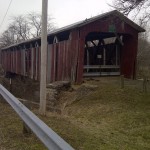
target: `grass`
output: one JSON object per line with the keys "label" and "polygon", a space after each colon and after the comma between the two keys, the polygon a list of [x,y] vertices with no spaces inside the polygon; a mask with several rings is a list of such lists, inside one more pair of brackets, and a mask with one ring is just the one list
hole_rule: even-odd
{"label": "grass", "polygon": [[33,134],[30,136],[24,135],[23,132],[23,124],[22,122],[17,115],[9,105],[5,103],[0,102],[0,150],[42,150],[46,149]]}
{"label": "grass", "polygon": [[[125,88],[120,90],[120,83],[118,78],[101,78],[97,81],[92,80],[87,82],[89,84],[96,85],[99,87],[94,91],[89,91],[83,95],[78,99],[64,109],[63,114],[59,115],[54,113],[48,113],[46,117],[38,116],[45,122],[55,131],[70,144],[77,150],[142,150],[149,150],[150,148],[150,89],[148,84],[148,92],[144,93],[142,90],[142,81],[125,80]],[[22,150],[26,149],[37,150],[44,150],[44,147],[33,134],[31,137],[25,137],[22,133],[22,123],[20,120],[8,105],[0,103],[0,120],[1,118],[0,127],[0,147],[7,149]],[[35,109],[34,111],[36,114],[37,112]]]}

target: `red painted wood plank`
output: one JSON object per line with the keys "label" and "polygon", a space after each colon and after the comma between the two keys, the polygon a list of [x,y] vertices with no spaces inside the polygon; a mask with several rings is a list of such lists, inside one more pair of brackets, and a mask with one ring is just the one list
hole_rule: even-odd
{"label": "red painted wood plank", "polygon": [[52,54],[51,52],[52,55],[51,56],[51,82],[55,81],[54,80],[54,45],[51,45]]}
{"label": "red painted wood plank", "polygon": [[82,82],[83,74],[83,67],[84,53],[84,42],[85,44],[84,39],[80,39],[79,44],[78,60],[77,73],[77,80],[76,78],[77,83],[81,83]]}

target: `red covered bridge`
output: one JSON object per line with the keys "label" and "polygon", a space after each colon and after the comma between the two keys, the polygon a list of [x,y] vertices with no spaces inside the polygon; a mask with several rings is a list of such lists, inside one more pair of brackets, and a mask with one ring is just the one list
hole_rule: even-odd
{"label": "red covered bridge", "polygon": [[[47,39],[48,43],[47,56],[47,82],[49,83],[55,81],[67,80],[74,81],[80,83],[84,77],[94,76],[115,75],[123,75],[128,78],[135,78],[136,62],[137,51],[138,41],[138,32],[144,32],[145,30],[130,20],[118,11],[115,10],[110,12],[88,19],[79,22],[54,31],[47,35]],[[41,43],[40,38],[36,38],[16,44],[12,45],[1,50],[1,62],[4,69],[7,72],[13,73],[25,76],[28,76],[33,79],[39,80],[40,76],[40,54],[41,52],[40,47]]]}

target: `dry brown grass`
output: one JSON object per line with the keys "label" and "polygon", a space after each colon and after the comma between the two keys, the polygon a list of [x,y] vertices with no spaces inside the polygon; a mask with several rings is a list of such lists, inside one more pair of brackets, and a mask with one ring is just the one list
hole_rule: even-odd
{"label": "dry brown grass", "polygon": [[[61,115],[54,113],[48,113],[46,117],[38,116],[45,122],[55,131],[76,149],[79,150],[119,150],[150,150],[150,86],[148,84],[148,92],[144,93],[142,90],[142,81],[125,80],[125,88],[123,89],[120,88],[120,78],[101,78],[98,80],[94,80],[86,81],[86,84],[96,85],[98,86],[97,90],[93,91],[81,91],[81,95],[74,101],[70,103],[64,109]],[[22,150],[26,149],[39,150],[43,150],[44,146],[40,143],[34,135],[30,137],[25,137],[22,133],[22,123],[12,109],[6,104],[0,103],[0,120],[1,118],[0,127],[0,146],[4,149]],[[65,96],[66,101],[74,98],[73,95]],[[81,90],[80,85],[74,88],[79,89]],[[33,110],[37,114],[38,110]]]}

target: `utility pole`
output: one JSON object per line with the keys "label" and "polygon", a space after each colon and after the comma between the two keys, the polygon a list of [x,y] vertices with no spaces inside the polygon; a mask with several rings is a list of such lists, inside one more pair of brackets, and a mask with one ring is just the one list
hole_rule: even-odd
{"label": "utility pole", "polygon": [[42,0],[42,29],[41,44],[41,67],[40,82],[40,107],[39,112],[41,115],[45,115],[46,113],[46,75],[47,53],[47,16],[48,4],[48,0]]}

